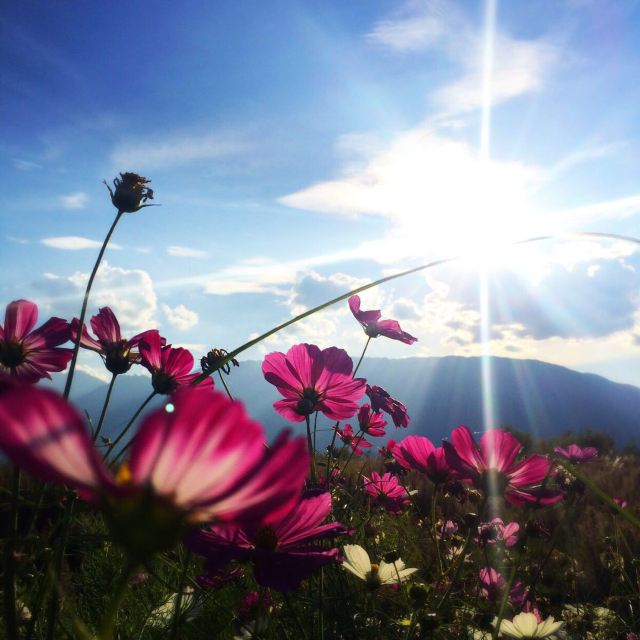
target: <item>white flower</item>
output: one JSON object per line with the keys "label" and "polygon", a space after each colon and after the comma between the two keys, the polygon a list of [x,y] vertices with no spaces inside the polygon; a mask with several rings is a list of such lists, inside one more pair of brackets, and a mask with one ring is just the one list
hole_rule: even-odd
{"label": "white flower", "polygon": [[[511,638],[556,638],[555,633],[563,626],[564,622],[555,622],[553,617],[550,617],[540,623],[537,622],[536,616],[532,613],[520,613],[514,617],[512,621],[503,620],[500,625],[500,632]],[[498,620],[494,620],[494,627],[497,621]]]}
{"label": "white flower", "polygon": [[383,585],[388,585],[395,584],[406,581],[410,575],[417,571],[417,568],[406,568],[404,563],[400,558],[392,563],[387,563],[383,561],[379,564],[372,564],[368,554],[360,545],[345,545],[343,567],[361,579],[367,582],[368,585],[373,588]]}

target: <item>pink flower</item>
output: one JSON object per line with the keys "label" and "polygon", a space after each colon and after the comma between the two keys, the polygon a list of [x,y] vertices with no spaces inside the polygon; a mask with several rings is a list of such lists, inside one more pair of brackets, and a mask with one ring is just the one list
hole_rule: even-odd
{"label": "pink flower", "polygon": [[12,461],[42,479],[72,487],[84,498],[95,502],[103,508],[116,540],[143,555],[156,545],[164,547],[175,541],[183,526],[213,520],[277,519],[297,502],[310,461],[303,438],[291,440],[286,432],[269,449],[265,448],[262,427],[247,416],[243,406],[217,393],[203,394],[191,389],[181,391],[172,398],[173,412],[158,409],[146,416],[133,440],[129,460],[112,476],[91,440],[81,417],[69,403],[53,392],[30,387],[8,390],[0,396],[0,447]]}
{"label": "pink flower", "polygon": [[518,523],[514,522],[505,525],[501,518],[497,517],[486,523],[482,523],[478,528],[478,536],[475,541],[481,546],[491,545],[498,543],[502,543],[507,547],[511,547],[516,544],[518,536],[518,532],[520,528]]}
{"label": "pink flower", "polygon": [[10,303],[6,307],[4,327],[0,326],[0,372],[15,378],[21,382],[32,384],[45,377],[50,378],[49,372],[59,372],[65,369],[72,357],[72,349],[58,347],[70,339],[70,324],[61,318],[52,317],[36,330],[32,330],[38,319],[38,308],[36,304],[25,300],[18,300]]}
{"label": "pink flower", "polygon": [[[177,389],[191,385],[200,374],[196,373],[190,373],[193,368],[194,362],[193,355],[187,350],[183,348],[174,348],[170,345],[163,346],[164,340],[157,330],[149,330],[137,336],[142,365],[149,370],[152,375],[152,385],[156,393],[166,395],[174,393]],[[214,385],[212,377],[208,377],[193,387],[200,390],[212,390]]]}
{"label": "pink flower", "polygon": [[372,413],[369,404],[364,404],[358,411],[358,419],[359,429],[364,433],[370,436],[377,437],[385,436],[385,429],[387,422],[385,421],[380,413]]}
{"label": "pink flower", "polygon": [[[396,459],[395,452],[398,446],[395,440],[389,439],[386,446],[380,447],[378,450],[383,459],[383,463],[386,471],[400,475],[404,474],[410,467],[409,463],[400,456],[400,459]],[[400,448],[397,452],[401,453]]]}
{"label": "pink flower", "polygon": [[391,416],[393,423],[397,428],[401,427],[406,428],[411,421],[407,412],[405,405],[391,397],[389,393],[379,386],[372,386],[366,385],[366,393],[371,401],[371,407],[374,412],[378,412],[383,411]]}
{"label": "pink flower", "polygon": [[399,514],[410,501],[409,495],[398,479],[390,473],[386,473],[381,475],[374,471],[371,474],[371,478],[363,477],[363,491],[375,501],[385,508],[388,513],[393,514]]}
{"label": "pink flower", "polygon": [[[107,369],[115,375],[125,373],[131,368],[132,364],[140,362],[140,356],[136,348],[143,334],[138,335],[128,340],[122,337],[119,323],[115,315],[109,307],[104,307],[99,310],[99,313],[91,318],[90,323],[96,338],[91,337],[86,328],[83,327],[80,345],[85,348],[96,352],[101,355]],[[71,325],[71,337],[74,342],[77,338],[79,323],[79,319],[73,318]],[[160,337],[160,344],[164,345],[167,341]]]}
{"label": "pink flower", "polygon": [[258,520],[247,526],[221,524],[193,533],[187,543],[190,549],[207,558],[206,569],[212,572],[219,571],[232,560],[249,560],[253,563],[256,580],[260,585],[282,591],[292,591],[317,568],[340,561],[338,548],[324,548],[318,544],[320,540],[346,534],[350,531],[338,522],[323,523],[330,514],[332,505],[330,492],[306,495],[287,513],[267,522]]}
{"label": "pink flower", "polygon": [[624,509],[628,507],[628,503],[625,499],[618,497],[613,497],[612,499],[620,508]]}
{"label": "pink flower", "polygon": [[575,444],[571,444],[566,447],[555,447],[554,452],[558,455],[571,462],[577,464],[594,460],[598,455],[598,450],[593,447],[587,447],[583,448]]}
{"label": "pink flower", "polygon": [[413,344],[417,339],[401,329],[399,323],[395,320],[380,320],[381,316],[381,311],[377,310],[363,311],[360,308],[361,301],[359,295],[354,295],[349,298],[348,303],[351,311],[356,319],[362,326],[367,336],[371,338],[375,338],[381,336],[400,341],[406,344]]}
{"label": "pink flower", "polygon": [[447,520],[437,531],[437,535],[439,539],[444,540],[450,538],[458,532],[459,529],[458,524],[451,520]]}
{"label": "pink flower", "polygon": [[446,461],[458,474],[461,479],[472,482],[490,496],[503,495],[508,502],[518,505],[526,503],[545,505],[552,504],[562,499],[562,492],[543,488],[542,483],[552,472],[551,463],[547,457],[537,454],[516,463],[516,459],[522,448],[521,444],[511,433],[498,429],[487,430],[482,436],[479,448],[475,442],[471,433],[467,427],[461,425],[452,432],[452,443],[444,442]]}
{"label": "pink flower", "polygon": [[[502,597],[502,593],[505,589],[507,583],[503,576],[493,568],[485,567],[479,571],[480,589],[480,595],[492,602],[496,602]],[[515,580],[511,587],[508,600],[513,606],[522,606],[526,599],[528,590],[521,581]]]}
{"label": "pink flower", "polygon": [[365,440],[364,436],[356,436],[353,431],[351,425],[346,425],[342,430],[338,426],[334,427],[337,436],[343,441],[345,445],[348,445],[356,456],[362,455],[364,449],[372,446],[369,442]]}
{"label": "pink flower", "polygon": [[303,343],[290,348],[286,354],[275,352],[268,354],[263,362],[262,369],[265,379],[276,387],[285,399],[275,402],[273,406],[283,417],[294,422],[300,422],[313,413],[319,411],[329,418],[335,420],[340,420],[352,417],[358,409],[358,402],[365,392],[365,380],[360,378],[352,379],[352,360],[344,350],[334,347],[321,350],[315,345]]}
{"label": "pink flower", "polygon": [[455,473],[447,462],[444,449],[440,447],[435,447],[428,438],[421,436],[409,436],[399,443],[394,450],[394,456],[400,464],[408,464],[407,468],[412,468],[424,474],[436,484],[443,484],[455,478]]}

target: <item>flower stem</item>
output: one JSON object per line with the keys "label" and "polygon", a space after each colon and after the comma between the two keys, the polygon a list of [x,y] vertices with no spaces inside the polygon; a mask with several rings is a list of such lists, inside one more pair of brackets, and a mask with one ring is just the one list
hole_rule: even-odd
{"label": "flower stem", "polygon": [[362,362],[368,347],[371,340],[371,336],[368,336],[366,343],[355,368],[352,375],[352,378],[355,378],[357,372]]}
{"label": "flower stem", "polygon": [[309,415],[306,415],[305,418],[306,422],[308,447],[311,458],[310,461],[310,472],[311,482],[314,486],[316,483],[315,453],[313,446],[313,443],[311,431],[310,420]]}
{"label": "flower stem", "polygon": [[[158,392],[153,391],[143,402],[134,414],[125,427],[111,445],[105,454],[104,459],[106,460],[112,451],[122,439],[137,419],[139,415],[156,394]],[[116,456],[112,462],[116,462],[126,449],[128,445],[126,445]]]}
{"label": "flower stem", "polygon": [[105,419],[111,396],[113,388],[117,376],[118,375],[114,373],[109,384],[106,396],[101,412],[95,433],[93,437],[93,441],[96,442],[99,436]]}
{"label": "flower stem", "polygon": [[183,594],[191,552],[187,551],[182,561],[182,567],[175,604],[172,624],[171,637],[170,635],[171,640],[176,640],[178,636],[179,627]]}
{"label": "flower stem", "polygon": [[4,593],[4,615],[6,627],[7,638],[17,638],[16,604],[15,581],[15,546],[17,538],[18,520],[18,507],[20,488],[20,468],[14,465],[12,476],[12,487],[8,537],[5,544]]}
{"label": "flower stem", "polygon": [[112,640],[116,622],[118,611],[123,600],[130,580],[138,566],[137,562],[128,559],[123,568],[120,576],[113,590],[113,594],[106,611],[101,627],[99,636],[100,640]]}
{"label": "flower stem", "polygon": [[88,281],[84,296],[79,320],[78,333],[76,339],[63,394],[65,399],[68,398],[71,388],[80,346],[88,302],[90,293],[93,283],[107,246],[112,235],[118,223],[124,212],[119,210],[104,240],[91,274]]}
{"label": "flower stem", "polygon": [[218,371],[220,379],[220,380],[228,396],[233,401],[233,397],[224,379],[223,374],[221,370]]}

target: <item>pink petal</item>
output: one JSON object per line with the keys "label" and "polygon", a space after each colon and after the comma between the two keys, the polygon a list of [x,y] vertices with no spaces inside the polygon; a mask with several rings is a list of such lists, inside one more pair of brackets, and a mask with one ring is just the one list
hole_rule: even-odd
{"label": "pink petal", "polygon": [[539,454],[535,454],[520,462],[507,473],[511,485],[518,488],[542,482],[550,471],[551,463],[547,457]]}
{"label": "pink petal", "polygon": [[[80,345],[85,348],[100,353],[104,352],[102,345],[89,334],[86,326],[83,326]],[[75,343],[78,334],[79,320],[78,318],[73,318],[71,325],[71,340]]]}
{"label": "pink petal", "polygon": [[194,364],[194,357],[187,349],[181,348],[174,348],[169,346],[162,349],[161,358],[162,363],[161,368],[165,374],[177,378],[187,375],[191,372]]}
{"label": "pink petal", "polygon": [[451,436],[452,444],[456,453],[463,462],[478,473],[482,473],[485,468],[485,463],[481,455],[477,445],[469,429],[466,426],[462,425],[453,430]]}
{"label": "pink petal", "polygon": [[139,348],[143,366],[151,371],[160,369],[162,365],[161,355],[162,341],[158,330],[149,330],[137,336],[139,343]]}
{"label": "pink petal", "polygon": [[398,460],[397,456],[398,452],[405,461],[414,469],[426,473],[428,469],[428,457],[435,452],[435,447],[431,441],[426,437],[420,436],[409,436],[399,443],[393,452],[395,458]]}
{"label": "pink petal", "polygon": [[522,448],[521,444],[513,434],[499,429],[491,429],[483,434],[481,438],[481,448],[485,464],[487,468],[493,468],[505,473],[510,469]]}
{"label": "pink petal", "polygon": [[381,318],[381,311],[377,310],[361,311],[360,308],[361,301],[358,295],[354,295],[349,298],[348,303],[351,311],[355,318],[362,324],[366,325],[375,323]]}
{"label": "pink petal", "polygon": [[11,302],[7,305],[5,314],[4,335],[4,339],[7,341],[15,340],[20,341],[28,334],[35,325],[38,317],[38,308],[36,304],[26,300],[19,300]]}
{"label": "pink petal", "polygon": [[274,352],[267,355],[264,360],[262,366],[262,371],[265,378],[268,382],[274,385],[283,396],[290,398],[299,398],[299,394],[304,387],[302,380],[296,371],[290,364],[285,354],[278,352]]}
{"label": "pink petal", "polygon": [[71,337],[71,328],[69,323],[65,320],[56,317],[52,317],[41,326],[30,334],[24,338],[24,345],[28,348],[40,348],[45,347],[52,348],[69,341]]}
{"label": "pink petal", "polygon": [[305,417],[296,411],[298,404],[298,398],[294,399],[288,399],[276,401],[273,405],[274,409],[287,420],[293,422],[304,422]]}
{"label": "pink petal", "polygon": [[117,343],[122,339],[119,322],[109,307],[104,307],[100,309],[98,314],[92,317],[90,321],[93,330],[95,334],[101,341],[111,343]]}
{"label": "pink petal", "polygon": [[377,328],[379,335],[400,341],[406,344],[412,344],[416,342],[417,338],[402,330],[399,324],[396,320],[382,320],[377,323]]}

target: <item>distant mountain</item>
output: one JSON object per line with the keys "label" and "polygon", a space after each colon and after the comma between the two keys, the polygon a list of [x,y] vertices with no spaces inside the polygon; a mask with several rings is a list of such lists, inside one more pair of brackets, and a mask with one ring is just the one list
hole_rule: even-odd
{"label": "distant mountain", "polygon": [[[490,357],[489,361],[492,384],[493,411],[496,427],[509,425],[538,437],[546,437],[589,428],[608,433],[617,443],[640,442],[640,388],[612,382],[598,375],[580,373],[567,368],[538,361]],[[408,429],[400,432],[391,425],[387,434],[396,438],[411,434],[426,435],[436,441],[448,435],[454,427],[464,423],[475,432],[481,430],[483,417],[482,358],[450,357],[439,358],[365,359],[358,374],[382,387],[407,406],[412,422]],[[244,401],[251,416],[264,424],[271,438],[286,425],[303,432],[303,424],[289,425],[272,408],[272,403],[279,398],[278,392],[262,378],[260,361],[245,361],[226,378],[233,395]],[[104,433],[111,436],[120,430],[151,391],[149,377],[127,375],[117,379]],[[80,372],[75,376],[72,397],[76,405],[97,420],[106,391],[105,384]],[[64,381],[61,375],[53,384],[61,389]],[[163,400],[158,398],[152,404],[159,405]],[[328,441],[324,431],[321,443]],[[326,420],[319,427],[329,427]],[[218,389],[222,387],[216,377]]]}

